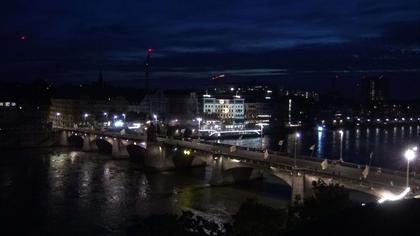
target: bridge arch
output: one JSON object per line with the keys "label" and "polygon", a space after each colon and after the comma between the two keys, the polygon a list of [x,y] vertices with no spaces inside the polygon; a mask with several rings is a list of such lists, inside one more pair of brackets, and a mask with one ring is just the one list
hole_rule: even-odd
{"label": "bridge arch", "polygon": [[141,143],[135,141],[131,143],[126,145],[126,148],[129,155],[131,159],[138,161],[144,162],[145,157],[146,153],[146,147],[144,142],[143,146]]}
{"label": "bridge arch", "polygon": [[113,144],[112,139],[107,138],[103,137],[98,137],[91,142],[94,142],[98,148],[98,151],[102,153],[111,154],[112,154],[112,146]]}
{"label": "bridge arch", "polygon": [[68,144],[75,147],[82,148],[83,146],[84,137],[80,134],[76,133],[70,133],[67,138]]}
{"label": "bridge arch", "polygon": [[366,196],[366,198],[379,199],[384,191],[383,189],[377,189],[366,186],[364,186],[359,183],[351,183],[330,177],[323,176],[319,176],[309,173],[305,173],[305,171],[295,171],[275,170],[270,173],[283,181],[292,188],[292,202],[296,199],[302,200],[313,195],[313,182],[316,182],[320,180],[324,181],[327,184],[332,184],[330,183],[338,184],[349,190],[350,194],[350,199],[354,195],[358,193],[362,194]]}
{"label": "bridge arch", "polygon": [[238,160],[231,158],[226,157],[222,155],[217,155],[213,157],[212,168],[212,172],[211,185],[219,185],[235,183],[261,178],[263,177],[263,172],[259,168],[255,168],[249,165],[242,163]]}
{"label": "bridge arch", "polygon": [[166,152],[169,157],[173,160],[175,168],[184,168],[196,166],[204,166],[210,163],[212,159],[212,155],[210,153],[197,150],[189,148],[181,147],[177,145],[166,145]]}

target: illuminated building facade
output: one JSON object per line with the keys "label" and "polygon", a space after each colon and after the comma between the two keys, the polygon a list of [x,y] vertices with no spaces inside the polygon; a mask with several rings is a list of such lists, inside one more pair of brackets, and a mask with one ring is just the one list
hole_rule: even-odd
{"label": "illuminated building facade", "polygon": [[214,117],[223,120],[244,120],[244,99],[240,98],[226,99],[220,99],[208,97],[203,98],[203,115],[210,117]]}

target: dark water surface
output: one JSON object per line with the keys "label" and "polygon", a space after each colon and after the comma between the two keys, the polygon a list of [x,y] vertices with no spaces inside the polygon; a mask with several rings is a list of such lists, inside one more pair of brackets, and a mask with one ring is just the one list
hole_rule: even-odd
{"label": "dark water surface", "polygon": [[0,158],[0,235],[121,235],[129,225],[134,224],[139,217],[144,217],[151,214],[176,213],[189,209],[217,220],[224,220],[237,211],[241,203],[248,198],[257,198],[260,202],[275,207],[284,207],[289,201],[290,189],[273,177],[240,185],[233,185],[222,187],[207,187],[211,173],[210,167],[197,168],[158,173],[144,172],[138,163],[127,160],[116,160],[109,156],[96,153],[85,153],[70,149],[40,149],[9,152],[3,152]]}
{"label": "dark water surface", "polygon": [[[378,128],[359,128],[345,129],[343,136],[343,157],[344,161],[360,164],[367,164],[371,153],[373,153],[372,165],[385,168],[405,170],[406,166],[406,162],[403,156],[404,151],[409,147],[420,146],[420,126],[398,126],[400,127]],[[313,156],[318,158],[339,159],[341,138],[338,130],[326,130],[321,133],[314,129],[313,130],[299,131],[301,136],[297,141],[297,151],[298,155],[303,155],[310,156],[311,152],[310,147],[315,144],[316,146]],[[283,135],[266,135],[263,139],[259,138],[236,140],[220,140],[219,142],[257,148],[267,148],[278,151],[286,151],[289,153],[294,153],[294,144],[295,132]],[[283,148],[278,145],[279,140],[284,140]]]}

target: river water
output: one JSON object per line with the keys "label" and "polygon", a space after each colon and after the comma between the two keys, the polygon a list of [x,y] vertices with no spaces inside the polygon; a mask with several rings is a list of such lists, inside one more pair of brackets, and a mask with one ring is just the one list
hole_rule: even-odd
{"label": "river water", "polygon": [[[152,214],[179,213],[183,210],[190,210],[216,220],[224,221],[237,211],[241,203],[248,198],[255,198],[264,204],[278,208],[286,207],[290,199],[290,188],[276,178],[268,176],[262,180],[242,184],[219,187],[208,187],[212,168],[204,167],[157,173],[144,171],[139,164],[128,159],[114,159],[107,155],[96,153],[85,153],[77,149],[35,149],[30,150],[3,151],[0,160],[0,235],[122,235],[127,227],[136,223],[138,219]],[[402,156],[403,149],[420,143],[420,127],[393,127],[385,129],[359,128],[344,130],[343,139],[343,160],[365,165],[369,160],[370,153],[374,152],[372,165],[403,170],[406,164]],[[300,132],[301,136],[296,142],[297,154],[302,155],[311,155],[310,146],[316,144],[313,157],[337,159],[339,155],[341,137],[338,131],[323,131],[308,130]],[[295,133],[282,135],[273,135],[262,138],[235,140],[220,140],[219,142],[257,148],[266,148],[293,153]],[[283,146],[278,146],[279,140],[285,140]],[[355,196],[359,199],[368,200],[365,196]]]}
{"label": "river water", "polygon": [[[355,128],[343,130],[343,138],[342,142],[343,152],[343,161],[365,165],[369,163],[371,153],[373,153],[372,162],[372,166],[394,169],[405,170],[406,166],[406,162],[403,156],[404,151],[409,147],[420,146],[420,126],[404,126],[400,127],[378,128]],[[304,130],[298,131],[300,134],[300,138],[296,139],[296,143],[297,155],[308,156],[312,155],[319,158],[338,159],[340,154],[341,136],[338,130],[325,130],[321,132],[314,130]],[[292,155],[294,154],[295,133],[288,133],[290,134],[267,135],[262,138],[258,138],[235,140],[219,140],[216,142],[255,148],[268,148],[271,150],[287,152]],[[284,140],[283,146],[279,146],[279,140]],[[313,154],[310,148],[313,144],[315,147]]]}
{"label": "river water", "polygon": [[120,235],[140,218],[153,214],[178,213],[184,210],[190,210],[217,220],[229,220],[229,215],[236,212],[242,202],[249,198],[255,198],[267,205],[280,208],[286,206],[290,198],[290,189],[276,179],[271,177],[245,184],[220,187],[209,187],[208,184],[212,168],[205,167],[158,173],[145,172],[138,163],[128,160],[118,160],[102,154],[81,152],[76,149],[38,149],[2,153],[0,160],[0,235]]}

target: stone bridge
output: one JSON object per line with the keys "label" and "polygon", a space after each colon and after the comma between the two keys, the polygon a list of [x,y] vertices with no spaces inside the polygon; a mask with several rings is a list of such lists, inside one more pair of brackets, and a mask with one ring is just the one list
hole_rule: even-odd
{"label": "stone bridge", "polygon": [[[269,152],[268,156],[259,150],[252,150],[236,147],[232,150],[231,146],[202,142],[195,140],[179,140],[160,137],[156,142],[146,142],[147,138],[144,136],[76,129],[59,129],[60,145],[69,145],[69,137],[81,139],[83,151],[97,151],[101,149],[101,143],[109,146],[113,157],[118,158],[126,158],[131,157],[142,161],[145,166],[157,170],[166,170],[207,165],[212,167],[211,185],[218,185],[228,184],[260,178],[267,174],[276,176],[292,188],[292,199],[299,201],[312,194],[312,182],[320,179],[327,183],[338,183],[349,189],[366,193],[379,198],[387,194],[402,192],[405,188],[405,174],[401,172],[376,168],[371,168],[371,172],[366,179],[362,177],[363,167],[349,163],[341,163],[329,160],[328,168],[321,168],[321,160],[308,158],[297,158],[295,167],[294,159],[283,154]],[[412,176],[412,184],[418,185],[419,179]]]}

